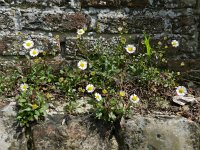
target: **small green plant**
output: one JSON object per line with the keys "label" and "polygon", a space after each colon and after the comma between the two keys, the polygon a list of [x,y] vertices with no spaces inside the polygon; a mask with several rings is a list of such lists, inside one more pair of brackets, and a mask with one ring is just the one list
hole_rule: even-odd
{"label": "small green plant", "polygon": [[20,91],[18,95],[17,96],[18,108],[17,119],[20,125],[20,126],[24,126],[26,127],[38,120],[44,118],[46,111],[48,107],[47,100],[50,96],[49,92],[54,89],[54,84],[56,79],[55,74],[52,68],[52,67],[47,64],[45,56],[46,56],[46,52],[44,51],[40,51],[37,49],[33,48],[34,44],[35,43],[31,40],[26,40],[23,44],[24,48],[29,50],[29,55],[26,55],[27,60],[26,65],[22,65],[21,69],[20,67],[18,83],[20,86]]}
{"label": "small green plant", "polygon": [[[27,87],[27,90],[25,90],[20,94],[17,97],[18,104],[19,108],[17,116],[17,120],[19,121],[20,126],[26,126],[26,127],[30,126],[31,122],[32,124],[33,122],[43,118],[46,114],[46,111],[48,107],[48,104],[44,101],[46,100],[44,95],[38,91],[36,91],[31,87]],[[24,86],[23,84],[22,86]],[[28,86],[27,84],[26,86]]]}

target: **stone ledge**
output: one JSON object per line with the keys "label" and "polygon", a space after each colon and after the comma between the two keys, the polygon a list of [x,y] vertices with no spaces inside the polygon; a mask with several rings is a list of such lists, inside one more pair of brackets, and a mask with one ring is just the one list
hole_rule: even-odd
{"label": "stone ledge", "polygon": [[58,32],[71,31],[75,31],[80,28],[87,27],[89,24],[90,20],[84,13],[80,12],[74,12],[70,10],[69,12],[65,11],[57,10],[40,11],[42,10],[33,9],[23,10],[21,8],[20,12],[21,16],[21,21],[20,28],[22,29],[35,30],[54,31]]}
{"label": "stone ledge", "polygon": [[59,41],[55,39],[52,35],[43,34],[41,33],[39,34],[35,32],[15,32],[17,33],[11,32],[7,32],[1,31],[0,34],[0,55],[7,55],[5,56],[12,55],[24,55],[29,53],[29,50],[26,50],[22,45],[24,41],[28,39],[32,39],[33,40],[35,44],[34,48],[38,48],[39,50],[43,50],[48,52],[50,54],[56,53],[60,52],[59,43]]}
{"label": "stone ledge", "polygon": [[113,7],[115,8],[120,7],[124,7],[141,8],[149,7],[158,8],[162,7],[167,8],[195,8],[197,4],[197,0],[189,0],[191,1],[185,0],[172,0],[174,1],[168,0],[95,0],[81,0],[81,3],[82,7]]}
{"label": "stone ledge", "polygon": [[64,7],[63,6],[67,7],[71,5],[69,5],[70,0],[4,0],[4,3],[1,4],[4,5],[2,4],[7,5],[13,6],[32,7],[47,7],[56,6],[60,6]]}
{"label": "stone ledge", "polygon": [[[166,34],[156,34],[152,36],[151,37],[151,44],[153,47],[158,46],[158,41],[162,42],[162,49],[167,52],[166,53],[168,58],[179,59],[196,59],[200,56],[200,52],[198,50],[198,39],[186,35]],[[76,45],[76,37],[74,36],[66,36],[63,42],[65,42],[65,49],[63,52],[63,56],[74,55],[78,50],[78,49]],[[145,37],[141,34],[129,34],[125,36],[128,40],[129,38],[131,39],[127,41],[127,44],[135,44],[135,45],[139,51],[140,50],[144,49],[144,45],[141,43]],[[117,41],[117,37],[116,35],[100,34],[101,38],[100,40],[104,47],[105,48],[111,48],[115,46]],[[84,36],[84,39],[83,39],[85,47],[86,50],[90,51],[92,47],[94,47],[97,42],[99,38],[99,35],[95,35],[91,36]],[[180,44],[180,46],[176,48],[171,47],[171,41],[175,39],[178,40]],[[163,48],[168,45],[168,48]],[[166,38],[166,40],[163,39]]]}

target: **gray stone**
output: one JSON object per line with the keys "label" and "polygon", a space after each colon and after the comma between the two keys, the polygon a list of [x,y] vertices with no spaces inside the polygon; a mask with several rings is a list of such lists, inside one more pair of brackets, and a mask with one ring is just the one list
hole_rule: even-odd
{"label": "gray stone", "polygon": [[30,39],[34,41],[34,48],[38,48],[37,49],[46,51],[49,54],[54,54],[59,52],[60,50],[59,43],[58,39],[55,38],[47,35],[45,33],[41,33],[39,34],[36,32],[15,32],[17,33],[13,32],[6,31],[8,32],[1,31],[0,34],[0,54],[3,55],[23,55],[28,54],[29,56],[29,50],[26,50],[23,46],[23,42],[28,39]]}
{"label": "gray stone", "polygon": [[[27,150],[27,139],[24,132],[17,132],[16,112],[16,103],[14,102],[10,102],[9,104],[4,107],[0,109],[0,145],[0,150]],[[7,101],[9,99],[3,99]],[[0,104],[1,106],[1,101]]]}
{"label": "gray stone", "polygon": [[68,7],[69,5],[70,0],[16,0],[18,1],[14,0],[4,0],[4,4],[10,5],[13,6],[19,5],[18,6],[34,7],[44,7],[47,6],[45,7],[49,6],[47,7],[56,6],[63,6]]}
{"label": "gray stone", "polygon": [[[112,142],[109,141],[109,132],[108,128],[99,122],[99,124],[97,125],[86,117],[78,117],[68,116],[67,118],[63,115],[55,115],[47,119],[49,120],[45,122],[37,125],[32,128],[32,132],[34,141],[34,144],[35,150],[69,150],[107,150],[111,149],[113,150],[117,150],[116,147],[118,146],[113,146],[113,142],[114,143],[116,144],[116,140],[112,138]],[[62,124],[64,117],[66,120],[66,124]]]}
{"label": "gray stone", "polygon": [[173,102],[174,102],[182,106],[186,104],[189,104],[197,102],[197,101],[194,97],[190,96],[174,96],[173,98]]}
{"label": "gray stone", "polygon": [[14,30],[14,28],[15,26],[13,17],[14,15],[11,9],[7,8],[1,8],[0,11],[0,30],[4,30],[8,29],[10,30]]}
{"label": "gray stone", "polygon": [[109,13],[102,13],[98,14],[98,18],[97,21],[98,21],[97,25],[100,32],[112,33],[116,33],[120,32],[118,30],[119,27],[123,27],[126,32],[129,33],[143,33],[144,30],[149,31],[151,30],[151,33],[158,33],[165,30],[165,23],[163,18],[161,17],[156,16],[152,17],[148,17],[141,15],[135,15],[131,14],[131,15],[123,13],[123,12],[110,11]]}
{"label": "gray stone", "polygon": [[161,117],[153,118],[155,117],[144,117],[136,116],[132,118],[134,119],[127,120],[124,126],[124,129],[119,132],[119,136],[121,137],[116,140],[121,143],[120,148],[120,149],[127,150],[199,150],[200,148],[200,130],[199,126],[195,123],[191,121],[184,118],[174,117],[169,118]]}
{"label": "gray stone", "polygon": [[69,12],[60,10],[61,9],[55,9],[42,11],[38,9],[29,9],[27,10],[20,10],[21,12],[21,27],[22,29],[37,30],[54,31],[58,31],[62,32],[67,31],[75,31],[80,28],[87,27],[89,23],[89,19],[84,13],[80,12],[75,12],[71,10]]}

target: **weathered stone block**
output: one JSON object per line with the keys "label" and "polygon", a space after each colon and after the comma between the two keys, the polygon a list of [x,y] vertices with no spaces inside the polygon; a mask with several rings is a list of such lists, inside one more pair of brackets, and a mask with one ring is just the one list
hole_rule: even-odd
{"label": "weathered stone block", "polygon": [[22,16],[21,23],[21,28],[23,29],[36,30],[57,31],[62,31],[60,32],[69,31],[74,31],[78,29],[79,28],[83,28],[83,27],[88,25],[89,23],[89,18],[88,18],[82,13],[76,12],[78,13],[71,12],[57,11],[53,10],[45,11],[41,11],[37,9],[29,9],[28,11],[26,10],[21,10],[21,18]]}
{"label": "weathered stone block", "polygon": [[149,5],[148,0],[81,0],[81,3],[82,7],[141,7],[143,8],[147,6],[148,3]]}
{"label": "weathered stone block", "polygon": [[[55,149],[64,150],[70,149],[73,150],[73,149],[80,150],[118,150],[116,149],[112,149],[112,144],[113,144],[109,139],[109,128],[99,122],[99,124],[97,125],[89,120],[82,119],[79,117],[65,117],[61,115],[55,115],[53,116],[48,118],[49,121],[37,125],[32,128],[33,137],[34,141],[34,148],[37,150],[43,150],[41,149],[48,150],[57,150]],[[62,125],[63,119],[66,119],[66,123]]]}
{"label": "weathered stone block", "polygon": [[173,33],[187,35],[187,34],[192,35],[194,35],[196,33],[199,22],[198,23],[199,19],[196,15],[196,18],[194,15],[192,16],[193,15],[189,16],[185,16],[181,15],[183,16],[179,16],[172,19],[172,29]]}
{"label": "weathered stone block", "polygon": [[14,19],[13,20],[14,13],[12,13],[11,9],[1,8],[0,11],[0,30],[8,29],[10,30],[14,30],[15,26]]}
{"label": "weathered stone block", "polygon": [[115,7],[119,6],[121,2],[119,1],[121,0],[81,0],[81,6],[84,7],[91,7],[89,6],[94,7]]}
{"label": "weathered stone block", "polygon": [[121,0],[121,5],[127,7],[142,8],[144,8],[149,5],[149,0]]}
{"label": "weathered stone block", "polygon": [[151,2],[151,4],[152,6],[157,7],[172,8],[195,8],[197,5],[197,0],[156,0],[158,1],[154,0]]}
{"label": "weathered stone block", "polygon": [[121,146],[119,149],[128,150],[141,150],[145,149],[160,150],[199,150],[200,148],[200,130],[199,126],[195,123],[188,120],[184,118],[173,117],[169,118],[161,117],[156,118],[150,117],[141,117],[137,116],[130,120],[129,120],[125,123],[124,128],[125,129],[118,133],[124,138],[117,139],[121,142]]}
{"label": "weathered stone block", "polygon": [[98,17],[97,22],[98,20],[97,26],[97,30],[98,30],[103,33],[118,33],[118,29],[119,27],[123,27],[128,33],[143,33],[144,30],[151,31],[151,33],[159,33],[164,31],[165,29],[165,22],[163,18],[161,17],[155,17],[136,15],[129,15],[121,13],[111,12],[107,13],[102,13],[98,14]]}
{"label": "weathered stone block", "polygon": [[27,144],[28,142],[28,140],[27,140],[24,132],[18,133],[20,132],[16,132],[21,130],[17,129],[16,114],[16,102],[13,101],[16,101],[12,98],[6,98],[0,97],[0,142],[1,146],[0,149],[3,150],[28,150]]}
{"label": "weathered stone block", "polygon": [[28,33],[26,32],[22,33],[19,35],[15,33],[5,32],[1,32],[0,37],[0,55],[22,55],[29,54],[29,50],[26,50],[22,45],[24,41],[28,39],[32,39],[34,42],[34,48],[38,48],[36,49],[47,51],[47,53],[51,54],[58,53],[60,50],[59,45],[59,41],[53,37],[40,33],[41,34],[35,33]]}
{"label": "weathered stone block", "polygon": [[70,0],[16,0],[18,1],[14,0],[4,0],[4,4],[7,4],[13,6],[17,6],[15,5],[23,7],[25,6],[28,7],[39,7],[44,6],[42,7],[49,6],[61,6],[61,7],[65,6],[65,7],[69,6],[69,4]]}
{"label": "weathered stone block", "polygon": [[81,3],[82,7],[130,7],[139,8],[143,8],[151,6],[156,7],[174,8],[195,8],[197,4],[197,0],[81,0]]}

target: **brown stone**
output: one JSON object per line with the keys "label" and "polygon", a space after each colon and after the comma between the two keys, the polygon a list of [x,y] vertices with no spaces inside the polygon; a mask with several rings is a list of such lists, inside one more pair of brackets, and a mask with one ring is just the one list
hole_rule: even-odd
{"label": "brown stone", "polygon": [[[33,138],[34,142],[34,146],[36,150],[43,150],[41,149],[48,150],[75,150],[73,149],[80,150],[106,150],[111,149],[112,146],[108,139],[108,137],[103,138],[101,135],[106,133],[106,126],[105,126],[94,127],[94,129],[90,128],[90,124],[91,122],[87,120],[87,121],[82,120],[80,117],[66,118],[64,116],[60,115],[56,115],[52,117],[48,117],[49,121],[37,125],[32,128]],[[60,124],[62,123],[64,118],[66,119],[66,123],[62,125]],[[102,131],[98,132],[99,127],[100,128],[102,127]]]}
{"label": "brown stone", "polygon": [[70,12],[63,12],[45,11],[41,12],[36,10],[31,10],[33,11],[22,11],[22,29],[26,29],[33,30],[37,29],[41,30],[52,31],[58,31],[62,32],[67,31],[75,31],[80,28],[87,27],[89,24],[89,19],[85,14],[77,12],[78,13]]}

